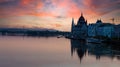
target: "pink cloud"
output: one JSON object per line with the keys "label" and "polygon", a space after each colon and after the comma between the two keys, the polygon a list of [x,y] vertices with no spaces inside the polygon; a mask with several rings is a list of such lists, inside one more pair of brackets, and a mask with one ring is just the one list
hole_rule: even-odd
{"label": "pink cloud", "polygon": [[[59,17],[60,19],[60,17],[67,18],[78,18],[80,16],[81,10],[85,15],[86,13],[85,18],[87,15],[87,17],[89,21],[89,17],[93,17],[92,18],[104,15],[116,10],[118,10],[120,2],[119,0],[114,1],[110,0],[104,0],[106,1],[99,0],[95,1],[97,0],[18,0],[17,2],[21,2],[19,3],[20,4],[16,6],[16,4],[15,5],[15,7],[13,3],[13,2],[12,3],[12,7],[10,8],[6,8],[6,6],[4,7],[2,6],[1,10],[0,17],[4,17],[19,16],[28,15],[40,17],[57,17],[55,18]],[[11,1],[16,1],[14,0],[0,0],[0,2],[6,2]],[[47,3],[45,2],[48,1]],[[58,26],[60,25],[55,25]],[[16,2],[14,2],[15,4]],[[81,3],[83,4],[80,4]]]}
{"label": "pink cloud", "polygon": [[21,0],[21,5],[27,5],[35,1],[33,0]]}
{"label": "pink cloud", "polygon": [[36,8],[39,9],[43,7],[44,5],[44,3],[40,1],[41,2],[37,3]]}
{"label": "pink cloud", "polygon": [[84,6],[88,8],[88,11],[93,11],[94,14],[97,14],[101,16],[102,15],[106,14],[115,10],[118,10],[119,8],[120,0],[115,0],[117,1],[111,0],[107,0],[101,1],[103,0],[96,0],[98,1],[94,0],[84,0],[83,2]]}
{"label": "pink cloud", "polygon": [[72,17],[77,18],[80,16],[81,11],[79,7],[73,2],[74,3],[71,3],[69,7],[70,7],[67,13],[68,17]]}
{"label": "pink cloud", "polygon": [[77,5],[76,3],[71,0],[52,0],[52,4],[56,6],[58,8],[63,8],[64,12],[65,10],[64,15],[67,17],[75,17],[76,18],[77,16],[78,18],[81,12],[80,9]]}

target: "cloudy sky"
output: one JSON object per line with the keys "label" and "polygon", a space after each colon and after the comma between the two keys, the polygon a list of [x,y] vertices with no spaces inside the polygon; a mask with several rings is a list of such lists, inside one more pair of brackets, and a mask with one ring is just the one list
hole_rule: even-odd
{"label": "cloudy sky", "polygon": [[0,0],[0,27],[13,27],[24,28],[49,28],[66,31],[69,31],[70,29],[72,18],[74,18],[76,23],[78,18],[80,17],[81,13],[82,12],[85,18],[88,22],[88,24],[91,23],[95,23],[97,19],[102,19],[104,23],[105,22],[111,22],[112,24],[111,18],[115,18],[115,22],[116,24],[120,24],[120,0]]}

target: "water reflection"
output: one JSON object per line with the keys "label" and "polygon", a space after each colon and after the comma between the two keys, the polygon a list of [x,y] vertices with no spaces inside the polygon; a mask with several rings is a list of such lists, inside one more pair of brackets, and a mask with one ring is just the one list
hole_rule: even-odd
{"label": "water reflection", "polygon": [[119,48],[111,46],[109,46],[105,44],[98,44],[88,43],[78,40],[71,40],[71,56],[72,56],[76,53],[78,56],[80,60],[81,63],[82,59],[82,58],[86,56],[86,54],[89,56],[95,56],[97,60],[100,60],[102,56],[103,57],[107,57],[111,59],[117,58],[116,59],[120,60],[120,50],[114,50]]}
{"label": "water reflection", "polygon": [[85,42],[82,42],[78,40],[71,40],[71,55],[72,57],[74,52],[75,53],[76,52],[80,60],[81,63],[82,58],[86,55],[87,49],[87,44],[86,46]]}

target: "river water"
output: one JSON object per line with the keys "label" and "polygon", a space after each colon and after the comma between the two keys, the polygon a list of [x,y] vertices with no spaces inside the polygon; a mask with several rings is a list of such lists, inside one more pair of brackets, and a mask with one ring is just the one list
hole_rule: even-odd
{"label": "river water", "polygon": [[28,37],[10,36],[0,36],[0,67],[120,67],[120,52],[116,50],[113,50],[109,47],[103,46],[105,45],[97,44],[90,44],[86,43],[76,40],[72,40],[64,38],[50,37],[47,38],[43,37]]}

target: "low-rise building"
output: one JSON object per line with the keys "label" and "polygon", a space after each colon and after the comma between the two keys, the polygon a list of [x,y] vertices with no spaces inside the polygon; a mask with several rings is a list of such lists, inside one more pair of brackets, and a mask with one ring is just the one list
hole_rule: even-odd
{"label": "low-rise building", "polygon": [[116,25],[108,23],[104,23],[100,20],[97,20],[97,22],[93,24],[89,24],[88,27],[88,36],[93,37],[100,36],[103,37],[101,36],[111,38],[116,37],[120,37],[120,25]]}
{"label": "low-rise building", "polygon": [[113,35],[114,33],[114,38],[120,38],[120,23],[119,25],[115,25],[114,28],[114,32]]}

